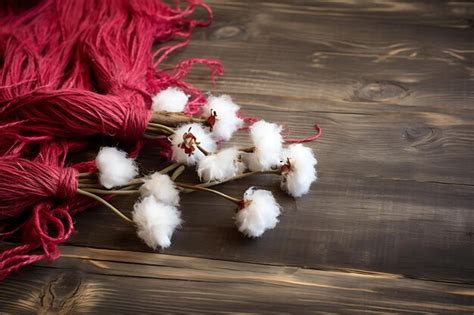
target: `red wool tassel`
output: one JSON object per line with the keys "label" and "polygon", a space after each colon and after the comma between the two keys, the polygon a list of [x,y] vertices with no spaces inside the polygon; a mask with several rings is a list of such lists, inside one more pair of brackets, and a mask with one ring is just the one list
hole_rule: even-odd
{"label": "red wool tassel", "polygon": [[[223,73],[222,66],[218,61],[196,58],[182,61],[170,69],[157,69],[172,52],[187,45],[195,27],[210,25],[213,11],[200,0],[187,0],[185,6],[172,7],[158,0],[42,0],[24,4],[9,0],[0,4],[0,148],[0,239],[12,236],[21,236],[21,244],[0,254],[0,279],[24,266],[43,260],[54,260],[59,256],[58,245],[67,240],[74,231],[72,219],[74,214],[94,205],[91,201],[77,196],[77,172],[94,171],[94,160],[65,167],[70,152],[82,150],[88,141],[87,137],[97,135],[111,136],[125,142],[136,142],[141,139],[150,118],[151,96],[170,86],[178,87],[191,97],[185,110],[188,115],[196,114],[207,101],[201,90],[183,81],[194,64],[203,64],[210,68],[212,78]],[[204,9],[209,17],[205,21],[195,20],[190,16],[199,8]],[[168,141],[158,138],[163,154],[170,153]],[[177,43],[161,47],[152,53],[153,46],[177,39]],[[130,156],[138,154],[142,142],[138,142]]]}
{"label": "red wool tassel", "polygon": [[[144,98],[139,94],[132,94],[124,96],[106,96],[85,90],[75,89],[64,89],[56,91],[38,90],[16,98],[0,108],[0,121],[3,125],[4,130],[15,130],[17,134],[26,136],[30,135],[45,136],[60,138],[77,138],[100,134],[108,136],[114,136],[123,140],[136,140],[141,137],[148,123],[151,113],[144,105]],[[11,128],[6,128],[5,124],[11,124]]]}
{"label": "red wool tassel", "polygon": [[[92,206],[93,202],[76,195],[78,184],[77,172],[91,171],[95,169],[93,161],[79,163],[71,167],[64,167],[68,151],[75,151],[83,148],[83,144],[76,142],[62,142],[57,144],[45,145],[40,148],[37,156],[34,161],[13,157],[0,157],[0,198],[2,202],[0,206],[0,239],[17,235],[21,236],[22,244],[0,253],[0,280],[10,273],[22,267],[45,259],[51,261],[59,257],[58,245],[66,241],[72,234],[74,230],[72,218],[76,213]],[[40,254],[31,254],[31,251],[40,249]]]}
{"label": "red wool tassel", "polygon": [[19,158],[0,158],[0,201],[0,220],[3,220],[19,216],[26,209],[30,208],[36,204],[52,198],[56,198],[60,200],[69,199],[75,196],[78,184],[77,177],[78,172],[72,168],[65,168],[34,162]]}
{"label": "red wool tassel", "polygon": [[[192,96],[185,113],[195,114],[205,102],[202,92],[182,81],[194,63],[206,64],[211,70],[211,77],[222,74],[222,66],[218,61],[195,58],[181,62],[169,73],[165,70],[159,71],[155,69],[173,50],[188,44],[190,35],[195,26],[207,26],[212,21],[212,13],[208,6],[197,0],[190,0],[184,9],[173,9],[159,1],[138,0],[132,1],[63,1],[47,0],[36,7],[17,16],[8,16],[3,22],[6,32],[0,36],[0,49],[3,59],[0,93],[0,127],[7,133],[20,135],[10,146],[26,146],[25,142],[33,142],[49,139],[35,137],[52,136],[57,138],[80,137],[98,134],[116,137],[120,139],[137,141],[143,133],[150,114],[145,110],[150,108],[152,95],[171,85],[179,87]],[[155,62],[151,53],[152,46],[158,42],[170,40],[176,37],[183,38],[185,42],[162,48],[162,56]],[[198,21],[188,18],[198,7],[204,8],[209,16],[209,21]]]}

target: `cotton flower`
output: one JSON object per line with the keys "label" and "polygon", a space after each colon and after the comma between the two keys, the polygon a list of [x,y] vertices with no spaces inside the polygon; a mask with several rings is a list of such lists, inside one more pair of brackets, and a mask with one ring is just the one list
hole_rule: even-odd
{"label": "cotton flower", "polygon": [[265,230],[272,229],[275,227],[278,222],[278,217],[280,214],[280,207],[275,200],[271,192],[266,190],[257,190],[252,187],[245,192],[241,209],[239,209],[235,217],[235,221],[239,231],[249,237],[258,237],[262,235]]}
{"label": "cotton flower", "polygon": [[222,95],[218,97],[212,96],[208,98],[208,103],[203,108],[203,117],[207,118],[207,123],[211,128],[212,133],[214,137],[220,140],[228,141],[232,136],[243,124],[243,120],[237,116],[240,107],[233,102],[230,96],[226,95]]}
{"label": "cotton flower", "polygon": [[214,152],[216,148],[216,144],[211,135],[207,132],[197,123],[192,123],[190,124],[186,124],[181,126],[176,129],[174,134],[170,137],[172,144],[172,156],[175,161],[189,165],[194,165],[206,155],[197,147],[199,145],[201,148],[210,153]]}
{"label": "cotton flower", "polygon": [[159,246],[162,248],[166,248],[170,246],[173,232],[181,223],[181,213],[176,207],[156,200],[154,196],[148,196],[139,201],[135,204],[132,218],[137,226],[137,235],[151,248],[155,249]]}
{"label": "cotton flower", "polygon": [[170,87],[161,91],[157,94],[152,97],[152,110],[156,112],[162,111],[171,112],[183,112],[186,105],[188,101],[188,96],[184,92],[179,89],[175,87]]}
{"label": "cotton flower", "polygon": [[204,157],[199,161],[197,171],[200,178],[207,182],[212,181],[223,181],[230,178],[242,173],[245,169],[245,165],[240,159],[240,153],[238,149],[234,147],[224,149],[217,153],[209,155]]}
{"label": "cotton flower", "polygon": [[144,184],[140,188],[140,194],[144,197],[153,196],[156,200],[168,205],[177,206],[179,205],[179,192],[174,183],[168,175],[164,175],[159,173],[160,172],[155,172],[148,177],[144,179]]}
{"label": "cotton flower", "polygon": [[279,164],[282,147],[283,139],[281,135],[281,126],[261,120],[257,122],[250,127],[250,135],[255,148],[254,153],[247,155],[246,159],[248,164],[248,168],[252,171],[262,171],[267,170],[278,164]]}
{"label": "cotton flower", "polygon": [[125,152],[113,147],[102,147],[96,157],[96,165],[99,171],[99,179],[101,184],[105,187],[110,189],[110,188],[127,184],[130,180],[137,176],[138,172],[138,168],[134,160],[127,157]]}
{"label": "cotton flower", "polygon": [[315,167],[317,163],[317,161],[311,149],[300,144],[294,144],[283,150],[282,154],[283,164],[281,168],[282,176],[281,188],[289,193],[292,197],[299,197],[308,192],[312,183],[317,180],[317,175]]}

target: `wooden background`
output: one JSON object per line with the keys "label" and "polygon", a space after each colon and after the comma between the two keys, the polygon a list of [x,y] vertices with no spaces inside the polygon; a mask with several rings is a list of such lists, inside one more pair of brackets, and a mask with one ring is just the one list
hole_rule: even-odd
{"label": "wooden background", "polygon": [[[63,257],[51,265],[44,264],[30,267],[0,283],[0,311],[7,313],[50,313],[115,312],[121,313],[176,312],[280,312],[303,313],[330,312],[409,312],[474,313],[474,3],[470,1],[290,1],[214,1],[208,1],[215,11],[215,22],[210,28],[197,30],[189,47],[178,52],[169,61],[170,65],[191,56],[218,58],[225,64],[225,73],[216,86],[210,85],[207,72],[197,69],[188,80],[206,90],[230,94],[244,109],[245,114],[285,124],[293,136],[304,136],[312,132],[312,124],[318,122],[324,129],[324,137],[310,145],[317,153],[320,180],[308,196],[295,200],[280,192],[275,178],[267,176],[230,183],[220,189],[238,196],[252,183],[273,190],[284,209],[280,225],[257,240],[246,239],[234,229],[230,204],[216,197],[201,193],[183,196],[182,208],[185,223],[173,238],[172,248],[154,254],[135,237],[134,231],[100,206],[76,217],[77,234],[62,248]],[[157,150],[147,147],[141,160],[145,172],[160,166]],[[128,211],[133,203],[133,199],[121,199],[116,205]],[[234,141],[246,145],[248,138],[243,132]]]}

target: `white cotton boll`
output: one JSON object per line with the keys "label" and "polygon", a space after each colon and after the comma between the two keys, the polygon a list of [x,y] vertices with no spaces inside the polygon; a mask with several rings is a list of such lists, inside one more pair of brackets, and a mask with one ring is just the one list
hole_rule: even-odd
{"label": "white cotton boll", "polygon": [[169,112],[183,112],[188,101],[188,97],[183,91],[178,88],[174,87],[170,87],[161,91],[157,94],[152,97],[152,110],[156,112],[164,111]]}
{"label": "white cotton boll", "polygon": [[274,198],[271,192],[266,190],[256,190],[252,187],[245,192],[243,200],[244,200],[244,208],[240,209],[235,216],[235,221],[239,231],[249,237],[260,237],[266,230],[274,228],[278,222],[278,217],[280,214],[280,207]]}
{"label": "white cotton boll", "polygon": [[171,240],[173,232],[182,223],[180,211],[176,207],[156,200],[154,196],[148,196],[139,201],[135,204],[132,218],[137,226],[137,235],[151,248],[155,249],[159,246],[163,248],[168,248],[171,244]]}
{"label": "white cotton boll", "polygon": [[268,170],[279,163],[282,148],[283,138],[281,134],[282,128],[281,126],[261,120],[257,122],[250,127],[250,133],[252,141],[255,147],[254,153],[250,154],[247,159],[248,167],[251,171],[263,171]]}
{"label": "white cotton boll", "polygon": [[127,158],[126,152],[118,150],[117,148],[111,147],[102,147],[96,157],[96,165],[99,172],[99,179],[101,184],[108,189],[118,186],[126,185],[129,181],[138,175],[138,168],[134,160],[135,159]]}
{"label": "white cotton boll", "polygon": [[203,108],[203,117],[207,118],[213,115],[214,111],[216,114],[216,120],[212,128],[212,133],[215,138],[226,141],[230,140],[232,136],[239,128],[243,126],[243,120],[238,116],[238,112],[240,107],[233,102],[230,96],[226,95],[222,95],[218,97],[212,96],[208,98],[208,102]]}
{"label": "white cotton boll", "polygon": [[148,177],[144,180],[144,184],[140,188],[140,193],[142,197],[154,196],[156,200],[164,203],[169,205],[178,206],[180,198],[179,197],[179,192],[174,183],[168,175],[164,175],[159,173],[160,172],[155,172]]}
{"label": "white cotton boll", "polygon": [[199,161],[197,170],[199,177],[203,180],[207,182],[212,181],[223,181],[230,178],[242,173],[245,169],[245,165],[240,159],[240,153],[238,148],[233,147],[231,148],[224,149],[217,153],[210,155],[204,157]]}
{"label": "white cotton boll", "polygon": [[201,125],[196,123],[192,123],[190,124],[186,124],[181,126],[176,129],[174,134],[170,137],[172,145],[172,149],[173,153],[172,158],[177,162],[185,164],[190,166],[194,165],[205,156],[195,145],[194,148],[195,148],[191,155],[188,155],[183,148],[180,147],[184,140],[183,137],[189,130],[191,127],[190,133],[195,137],[197,142],[199,142],[201,147],[209,153],[213,153],[216,149],[216,143],[209,133],[203,129]]}
{"label": "white cotton boll", "polygon": [[283,163],[287,163],[289,160],[289,169],[287,173],[282,176],[281,188],[289,193],[292,197],[299,197],[305,194],[309,191],[311,184],[317,180],[316,165],[317,161],[311,149],[300,144],[294,144],[283,150],[282,155],[282,159]]}

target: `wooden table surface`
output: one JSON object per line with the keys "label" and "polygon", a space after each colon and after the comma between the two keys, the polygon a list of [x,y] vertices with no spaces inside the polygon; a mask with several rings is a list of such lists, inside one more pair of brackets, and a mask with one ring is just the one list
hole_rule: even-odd
{"label": "wooden table surface", "polygon": [[[226,201],[203,193],[189,194],[181,199],[185,224],[174,234],[172,247],[159,253],[151,251],[135,237],[134,230],[102,208],[92,209],[76,217],[76,234],[62,248],[63,256],[54,263],[32,266],[0,283],[0,311],[7,313],[55,313],[109,312],[122,313],[180,312],[276,312],[309,313],[405,312],[474,313],[474,3],[470,1],[290,1],[208,1],[215,11],[215,23],[209,28],[197,30],[190,45],[169,59],[170,65],[190,56],[219,58],[225,65],[225,74],[213,87],[205,70],[195,69],[188,80],[205,90],[230,94],[248,116],[255,116],[285,125],[295,137],[311,134],[313,122],[324,127],[324,136],[310,145],[318,155],[319,181],[308,195],[296,200],[279,191],[278,182],[270,175],[226,184],[221,190],[239,196],[252,182],[273,191],[284,209],[280,224],[260,239],[245,239],[234,227],[231,209]],[[147,146],[140,160],[147,172],[160,166],[157,149]],[[122,198],[114,203],[129,212],[134,200]],[[248,144],[247,134],[241,133],[234,139],[237,144]]]}

